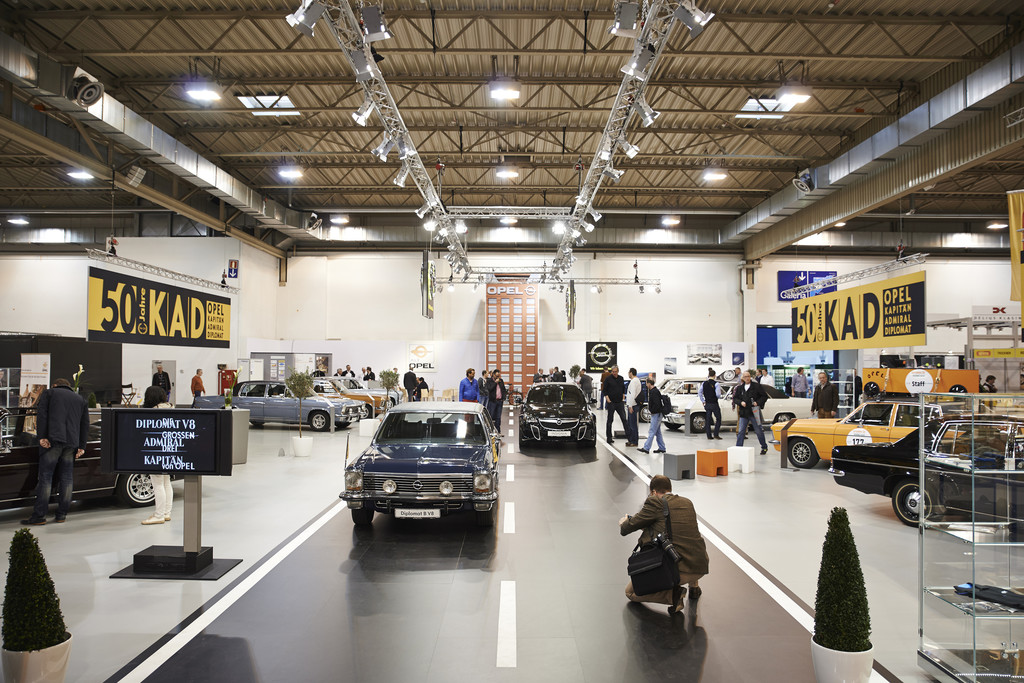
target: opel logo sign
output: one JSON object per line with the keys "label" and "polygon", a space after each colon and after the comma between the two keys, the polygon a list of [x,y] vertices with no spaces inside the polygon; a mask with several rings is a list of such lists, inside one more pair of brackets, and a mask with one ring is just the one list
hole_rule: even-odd
{"label": "opel logo sign", "polygon": [[562,420],[559,418],[555,420],[555,424],[557,425],[561,425],[562,424]]}
{"label": "opel logo sign", "polygon": [[594,345],[590,350],[590,357],[596,367],[605,367],[612,360],[612,353],[610,347],[606,344],[600,343]]}
{"label": "opel logo sign", "polygon": [[410,353],[421,359],[427,355],[430,351],[424,345],[420,345],[410,349]]}
{"label": "opel logo sign", "polygon": [[415,480],[412,486],[417,491],[421,491],[423,487],[423,483],[419,480]]}

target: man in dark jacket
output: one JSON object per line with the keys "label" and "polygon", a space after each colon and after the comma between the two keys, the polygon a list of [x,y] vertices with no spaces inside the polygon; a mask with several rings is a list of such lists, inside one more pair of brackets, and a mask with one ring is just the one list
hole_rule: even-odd
{"label": "man in dark jacket", "polygon": [[54,472],[59,464],[58,503],[55,522],[64,522],[67,516],[73,490],[73,476],[74,460],[82,456],[88,439],[89,419],[86,401],[71,389],[69,381],[62,378],[55,381],[52,388],[42,394],[37,404],[37,432],[41,449],[35,505],[31,517],[20,522],[25,525],[45,525]]}
{"label": "man in dark jacket", "polygon": [[162,364],[158,364],[152,379],[152,386],[157,386],[164,390],[164,391],[170,397],[171,385],[168,373],[164,371]]}
{"label": "man in dark jacket", "polygon": [[829,381],[828,374],[823,371],[818,373],[819,384],[815,386],[812,400],[811,413],[821,419],[835,418],[839,402],[838,387]]}
{"label": "man in dark jacket", "polygon": [[507,397],[507,391],[499,369],[495,369],[488,380],[486,388],[487,400],[486,408],[498,432],[501,433],[501,420],[504,401]]}
{"label": "man in dark jacket", "polygon": [[761,424],[762,420],[761,410],[767,401],[767,394],[762,386],[758,382],[753,382],[749,370],[742,373],[742,382],[733,391],[733,403],[736,407],[738,419],[737,438],[737,446],[743,445],[748,424],[753,426],[761,447],[761,455],[767,454],[767,445]]}
{"label": "man in dark jacket", "polygon": [[678,564],[680,583],[674,589],[643,595],[635,595],[631,581],[627,584],[625,592],[628,599],[635,602],[650,602],[668,604],[670,613],[681,611],[687,591],[682,584],[688,584],[690,600],[697,600],[702,592],[698,584],[699,579],[709,572],[709,561],[704,540],[700,533],[693,503],[688,499],[671,493],[671,481],[663,475],[655,475],[650,481],[650,494],[637,514],[619,519],[620,534],[624,536],[641,529],[640,545],[651,542],[660,534],[665,533],[664,507],[667,503],[671,525],[672,542],[680,554]]}
{"label": "man in dark jacket", "polygon": [[618,414],[628,436],[629,429],[625,412],[624,395],[624,385],[618,373],[618,366],[613,366],[610,374],[602,384],[602,395],[605,399],[607,412],[606,433],[606,439],[609,444],[614,443],[612,427],[614,415]]}
{"label": "man in dark jacket", "polygon": [[579,385],[587,400],[590,401],[593,397],[593,380],[586,372],[582,372],[579,376]]}
{"label": "man in dark jacket", "polygon": [[413,370],[413,366],[410,364],[409,369],[403,376],[403,383],[408,395],[408,400],[413,401],[419,400],[418,396],[417,387],[418,383],[416,374]]}

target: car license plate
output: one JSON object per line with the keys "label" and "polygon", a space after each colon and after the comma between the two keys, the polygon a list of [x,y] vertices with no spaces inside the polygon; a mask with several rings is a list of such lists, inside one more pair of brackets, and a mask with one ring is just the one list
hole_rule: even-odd
{"label": "car license plate", "polygon": [[553,437],[569,437],[572,433],[568,430],[548,430],[547,435]]}
{"label": "car license plate", "polygon": [[410,518],[415,519],[436,518],[440,518],[440,509],[435,509],[396,508],[394,512],[396,518]]}

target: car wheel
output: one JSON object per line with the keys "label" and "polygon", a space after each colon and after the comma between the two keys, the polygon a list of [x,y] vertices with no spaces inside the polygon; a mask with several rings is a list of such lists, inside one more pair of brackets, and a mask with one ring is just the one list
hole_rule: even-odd
{"label": "car wheel", "polygon": [[374,514],[374,508],[362,508],[360,509],[355,509],[351,510],[353,523],[358,526],[367,526],[371,525]]}
{"label": "car wheel", "polygon": [[118,475],[115,486],[115,495],[119,501],[131,507],[141,507],[153,504],[155,500],[154,488],[149,474],[131,474],[129,475]]}
{"label": "car wheel", "polygon": [[706,413],[696,413],[691,415],[690,420],[690,427],[691,433],[701,433],[706,431],[706,421],[707,420]]}
{"label": "car wheel", "polygon": [[927,494],[922,495],[919,488],[919,481],[912,479],[902,479],[894,488],[891,495],[893,511],[898,519],[903,523],[910,526],[918,526],[921,514],[926,511],[929,506]]}
{"label": "car wheel", "polygon": [[369,404],[363,403],[359,411],[361,419],[370,419],[371,415],[371,407]]}
{"label": "car wheel", "polygon": [[682,426],[678,424],[662,423],[671,431],[678,431],[681,427]]}
{"label": "car wheel", "polygon": [[577,447],[579,448],[592,449],[596,448],[596,437],[593,439],[585,439],[577,441]]}
{"label": "car wheel", "polygon": [[498,507],[496,503],[489,511],[475,511],[476,525],[483,528],[489,528],[494,526]]}
{"label": "car wheel", "polygon": [[308,425],[315,431],[327,431],[329,428],[329,418],[326,412],[319,411],[312,411],[308,418]]}
{"label": "car wheel", "polygon": [[394,407],[395,404],[393,399],[389,398],[388,398],[385,403],[385,410],[389,410]]}
{"label": "car wheel", "polygon": [[806,469],[812,468],[820,461],[813,444],[810,440],[803,438],[790,438],[788,441],[788,451],[787,455],[789,460],[795,467]]}
{"label": "car wheel", "polygon": [[788,413],[780,413],[776,414],[773,420],[774,423],[782,423],[787,422],[795,418],[795,415]]}
{"label": "car wheel", "polygon": [[639,410],[638,418],[640,422],[649,423],[651,420],[651,415],[649,407],[645,405]]}

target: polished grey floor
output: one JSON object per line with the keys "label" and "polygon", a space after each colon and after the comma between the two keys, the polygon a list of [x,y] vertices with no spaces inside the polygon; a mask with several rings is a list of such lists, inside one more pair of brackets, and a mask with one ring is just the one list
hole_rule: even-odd
{"label": "polished grey floor", "polygon": [[[502,482],[502,501],[515,503],[516,532],[481,531],[459,517],[429,523],[377,517],[371,531],[355,531],[345,511],[333,518],[160,669],[150,680],[434,680],[452,675],[497,680],[810,680],[809,634],[715,547],[703,599],[682,617],[669,618],[662,607],[628,605],[623,595],[624,563],[633,541],[618,536],[615,520],[641,505],[644,484],[603,444],[588,456],[572,447],[505,453],[502,465],[515,465],[515,482]],[[337,500],[348,439],[354,455],[368,440],[352,431],[316,436],[313,458],[291,458],[289,428],[252,430],[248,462],[230,478],[204,480],[204,541],[221,557],[240,557],[244,563],[219,582],[113,581],[106,577],[130,563],[133,552],[154,543],[181,543],[180,484],[176,484],[175,521],[154,528],[138,525],[147,513],[104,504],[76,505],[67,524],[37,528],[75,641],[68,681],[101,681],[123,673],[187,619],[202,612],[265,557]],[[916,532],[894,520],[887,500],[837,487],[824,469],[796,472],[780,469],[775,454],[759,459],[757,473],[675,483],[676,491],[691,498],[708,525],[803,604],[813,603],[818,560],[828,512],[834,504],[848,507],[861,552],[871,602],[876,660],[903,680],[929,680],[916,667]],[[495,667],[499,585],[502,580],[517,582],[517,668]],[[691,453],[707,440],[668,432],[669,450]],[[647,472],[660,472],[660,457],[627,452]],[[0,528],[13,533],[22,511],[0,514]]]}

